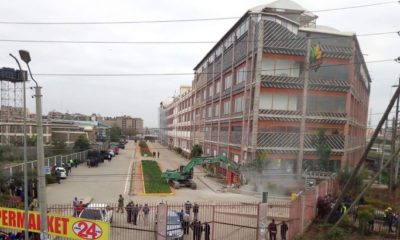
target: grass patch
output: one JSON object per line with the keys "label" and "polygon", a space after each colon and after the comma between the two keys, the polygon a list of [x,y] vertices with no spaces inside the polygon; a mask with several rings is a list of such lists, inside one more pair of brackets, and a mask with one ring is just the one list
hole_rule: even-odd
{"label": "grass patch", "polygon": [[144,181],[145,192],[148,193],[171,193],[171,191],[168,184],[166,180],[161,177],[161,171],[156,161],[146,160],[142,160],[142,167],[143,171]]}
{"label": "grass patch", "polygon": [[140,141],[139,144],[141,155],[143,157],[148,156],[146,157],[151,157],[153,156],[146,142],[144,141]]}

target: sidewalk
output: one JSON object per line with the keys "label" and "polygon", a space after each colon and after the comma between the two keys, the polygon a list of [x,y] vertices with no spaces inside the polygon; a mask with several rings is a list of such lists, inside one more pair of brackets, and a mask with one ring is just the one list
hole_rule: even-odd
{"label": "sidewalk", "polygon": [[135,144],[133,164],[131,183],[131,190],[128,195],[141,195],[145,193],[144,190],[144,186],[142,170],[141,159],[140,152],[139,148],[137,144]]}

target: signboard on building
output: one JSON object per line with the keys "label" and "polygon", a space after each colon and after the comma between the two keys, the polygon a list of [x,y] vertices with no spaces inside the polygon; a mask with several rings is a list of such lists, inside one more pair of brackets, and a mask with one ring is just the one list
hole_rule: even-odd
{"label": "signboard on building", "polygon": [[[47,218],[48,220],[48,234],[54,236],[71,239],[98,240],[109,240],[110,224],[105,222],[65,216],[53,214],[48,214]],[[0,208],[0,229],[6,228],[20,230],[24,230],[24,211],[22,210],[10,208]],[[29,231],[39,233],[40,231],[40,213],[36,211],[29,211],[28,218],[28,225]]]}
{"label": "signboard on building", "polygon": [[322,53],[319,42],[318,44],[315,45],[311,47],[311,49],[309,57],[309,70],[312,70],[317,71],[321,65],[322,63]]}

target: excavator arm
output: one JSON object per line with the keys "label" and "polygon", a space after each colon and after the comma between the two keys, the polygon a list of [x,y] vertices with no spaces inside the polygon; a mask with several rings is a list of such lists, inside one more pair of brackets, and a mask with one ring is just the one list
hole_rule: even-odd
{"label": "excavator arm", "polygon": [[228,167],[234,170],[234,171],[238,171],[239,170],[239,166],[234,162],[230,160],[226,157],[223,155],[217,155],[219,156],[211,157],[200,157],[192,158],[192,160],[182,169],[181,173],[184,174],[189,173],[194,166],[199,165],[206,164],[223,163]]}

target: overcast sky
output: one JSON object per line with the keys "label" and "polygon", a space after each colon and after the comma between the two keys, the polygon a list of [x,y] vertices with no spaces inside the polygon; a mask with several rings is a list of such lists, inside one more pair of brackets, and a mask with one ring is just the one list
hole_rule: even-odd
{"label": "overcast sky", "polygon": [[[25,49],[31,52],[31,68],[34,73],[98,73],[103,74],[146,73],[192,73],[194,67],[214,44],[80,44],[0,42],[0,67],[16,67],[15,62],[8,56],[9,52],[18,55],[18,49]],[[130,115],[143,118],[145,126],[158,127],[158,107],[160,102],[178,92],[179,85],[190,85],[194,75],[177,76],[86,77],[69,77],[39,76],[35,77],[43,88],[43,101],[45,114],[52,110],[64,112],[89,114],[98,113],[104,116]],[[40,0],[34,1],[26,0],[2,1],[0,21],[35,22],[47,22],[130,21],[230,17],[241,17],[248,9],[272,1],[250,0],[203,0],[199,1],[167,0],[138,1],[132,0],[115,0],[111,1],[95,0]],[[218,41],[237,20],[225,20],[223,21],[106,25],[10,25],[0,24],[0,39],[38,40],[119,41]],[[319,17],[317,24],[330,26],[343,31],[349,31],[361,34],[394,31],[400,31],[400,5],[395,2],[385,5],[336,11],[316,12]],[[376,124],[385,108],[393,91],[391,85],[396,84],[400,75],[400,64],[393,62],[367,64],[372,78],[372,89],[370,101],[373,117],[372,126]],[[400,37],[396,34],[359,37],[359,39],[366,61],[394,59],[400,56]],[[337,0],[333,1],[299,0],[298,3],[308,10],[319,10],[384,2],[388,0]],[[35,112],[34,99],[28,97],[28,106],[31,112]],[[29,96],[34,93],[29,89]]]}

